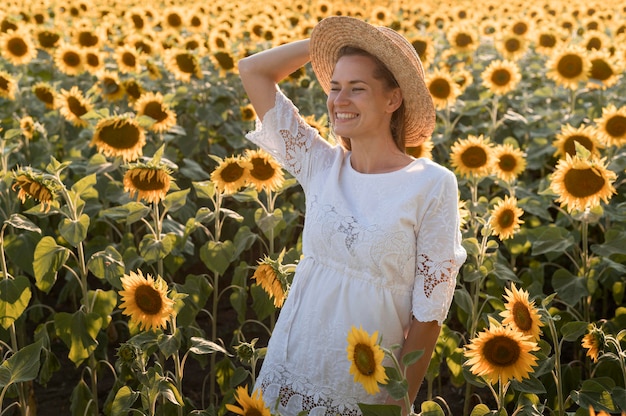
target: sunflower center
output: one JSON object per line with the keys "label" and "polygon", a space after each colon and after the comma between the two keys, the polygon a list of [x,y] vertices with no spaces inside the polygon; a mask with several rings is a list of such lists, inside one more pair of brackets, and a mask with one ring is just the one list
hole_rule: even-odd
{"label": "sunflower center", "polygon": [[423,41],[419,40],[412,41],[412,45],[421,59],[425,54],[427,46],[427,43]]}
{"label": "sunflower center", "polygon": [[7,48],[11,54],[17,57],[21,57],[27,54],[29,49],[27,43],[23,39],[19,38],[11,38],[7,43]]}
{"label": "sunflower center", "polygon": [[118,149],[131,149],[139,142],[140,132],[136,126],[129,122],[125,122],[117,124],[109,125],[103,127],[100,132],[100,139],[112,147]]}
{"label": "sunflower center", "polygon": [[54,101],[54,96],[51,92],[51,91],[45,88],[36,88],[35,93],[38,99],[47,104],[52,104]]}
{"label": "sunflower center", "polygon": [[590,51],[591,50],[600,50],[602,46],[602,41],[598,38],[594,37],[590,39],[586,45],[586,49]]}
{"label": "sunflower center", "polygon": [[502,68],[494,71],[492,75],[491,79],[493,83],[499,86],[505,86],[509,84],[512,78],[511,73],[506,69]]}
{"label": "sunflower center", "polygon": [[513,33],[514,33],[517,35],[521,35],[525,34],[528,30],[528,26],[526,23],[522,22],[517,22],[512,28]]}
{"label": "sunflower center", "polygon": [[576,198],[582,198],[594,195],[604,187],[605,183],[605,179],[594,170],[590,168],[584,169],[571,169],[565,174],[564,181],[565,187],[570,194]]}
{"label": "sunflower center", "polygon": [[67,98],[67,103],[69,108],[72,113],[78,117],[80,117],[87,113],[87,108],[82,104],[80,100],[75,97],[71,96]]}
{"label": "sunflower center", "polygon": [[470,168],[479,168],[484,166],[487,162],[488,156],[486,152],[482,147],[477,146],[473,146],[466,149],[461,155],[461,159],[464,165]]}
{"label": "sunflower center", "polygon": [[253,168],[249,173],[256,179],[265,181],[273,177],[275,173],[275,170],[272,165],[265,160],[261,158],[253,158],[251,161]]}
{"label": "sunflower center", "polygon": [[144,27],[144,20],[140,15],[134,14],[131,17],[131,19],[135,28],[138,29],[143,29]]}
{"label": "sunflower center", "polygon": [[115,79],[111,78],[104,78],[102,82],[103,84],[103,92],[107,95],[111,95],[115,94],[120,91],[120,86]]}
{"label": "sunflower center", "polygon": [[255,407],[251,407],[244,411],[244,416],[262,416],[263,414],[260,410]]}
{"label": "sunflower center", "polygon": [[85,57],[86,58],[85,60],[88,66],[95,68],[99,67],[100,65],[100,60],[98,55],[94,53],[87,53]]}
{"label": "sunflower center", "polygon": [[619,115],[612,116],[606,123],[605,129],[608,134],[613,137],[622,137],[626,135],[626,117]]}
{"label": "sunflower center", "polygon": [[514,211],[510,209],[503,209],[498,215],[497,221],[499,226],[504,229],[510,227],[514,224],[516,216]]}
{"label": "sunflower center", "polygon": [[4,77],[0,76],[0,90],[7,91],[8,91],[9,87],[9,80]]}
{"label": "sunflower center", "polygon": [[146,314],[151,315],[156,315],[161,311],[163,303],[161,298],[161,294],[150,285],[143,284],[137,287],[135,291],[134,299],[139,309]]}
{"label": "sunflower center", "polygon": [[505,43],[505,49],[509,52],[515,52],[519,51],[521,47],[521,43],[518,39],[514,38],[510,38],[512,39],[507,39]]}
{"label": "sunflower center", "polygon": [[451,92],[451,87],[447,80],[440,78],[433,80],[430,84],[429,89],[432,95],[438,98],[442,99],[446,99],[450,96]]}
{"label": "sunflower center", "polygon": [[565,54],[559,61],[557,66],[557,70],[560,75],[566,78],[575,78],[581,75],[583,71],[583,61],[581,57],[575,54]]}
{"label": "sunflower center", "polygon": [[224,168],[221,172],[220,176],[223,181],[227,183],[232,183],[237,181],[241,178],[244,173],[244,169],[240,165],[236,163],[230,163],[224,167]]}
{"label": "sunflower center", "polygon": [[529,331],[532,327],[533,321],[529,310],[527,306],[520,302],[515,302],[512,309],[512,313],[513,319],[517,327],[521,330],[525,332]]}
{"label": "sunflower center", "polygon": [[83,47],[91,47],[97,45],[99,40],[97,36],[92,33],[88,31],[84,31],[79,34],[78,39],[78,43]]}
{"label": "sunflower center", "polygon": [[565,152],[575,157],[576,153],[575,142],[577,142],[591,152],[594,148],[592,140],[588,137],[583,135],[571,135],[565,142],[563,147],[564,147]]}
{"label": "sunflower center", "polygon": [[214,54],[215,59],[217,60],[221,68],[226,69],[224,70],[229,70],[234,68],[234,61],[232,57],[228,53],[224,52],[218,52]]}
{"label": "sunflower center", "polygon": [[178,67],[182,72],[191,74],[195,73],[196,69],[196,62],[191,54],[183,53],[185,54],[180,54],[176,55],[176,62]]}
{"label": "sunflower center", "polygon": [[39,33],[37,38],[41,46],[45,48],[50,48],[54,47],[59,40],[60,38],[60,34],[49,31],[43,31]]}
{"label": "sunflower center", "polygon": [[135,99],[135,100],[140,98],[141,94],[141,89],[138,83],[134,81],[129,81],[124,84],[124,86],[126,91],[128,95]]}
{"label": "sunflower center", "polygon": [[127,52],[122,55],[122,61],[126,66],[131,67],[135,67],[136,65],[136,58],[134,54],[129,52]]}
{"label": "sunflower center", "polygon": [[547,48],[553,48],[556,44],[557,41],[555,36],[551,34],[541,34],[539,38],[539,43],[542,47]]}
{"label": "sunflower center", "polygon": [[514,172],[518,165],[517,160],[513,155],[509,154],[505,154],[501,156],[500,156],[499,160],[498,165],[501,170],[505,172]]}
{"label": "sunflower center", "polygon": [[360,343],[355,345],[354,350],[354,363],[361,374],[369,376],[375,373],[376,365],[374,353],[370,346]]}
{"label": "sunflower center", "polygon": [[130,178],[134,187],[141,191],[160,191],[166,189],[168,185],[166,182],[168,176],[159,170],[149,169],[136,169],[131,172]]}
{"label": "sunflower center", "polygon": [[182,19],[178,14],[174,13],[167,15],[167,20],[168,24],[172,27],[180,27],[182,24]]}
{"label": "sunflower center", "polygon": [[464,47],[468,46],[472,44],[472,37],[469,35],[465,33],[461,33],[456,36],[455,41],[456,45],[460,47]]}
{"label": "sunflower center", "polygon": [[500,367],[507,367],[515,364],[518,360],[521,354],[521,348],[515,340],[503,335],[498,335],[488,340],[484,346],[484,357],[492,365]]}
{"label": "sunflower center", "polygon": [[144,114],[154,119],[158,122],[164,121],[167,117],[167,113],[163,109],[162,104],[156,101],[152,101],[147,103],[144,110]]}
{"label": "sunflower center", "polygon": [[65,65],[69,67],[79,67],[81,63],[81,58],[79,54],[73,51],[68,51],[63,54],[62,60]]}
{"label": "sunflower center", "polygon": [[611,67],[605,60],[601,59],[593,59],[592,62],[591,73],[590,77],[597,80],[604,81],[608,79],[614,75],[614,73]]}

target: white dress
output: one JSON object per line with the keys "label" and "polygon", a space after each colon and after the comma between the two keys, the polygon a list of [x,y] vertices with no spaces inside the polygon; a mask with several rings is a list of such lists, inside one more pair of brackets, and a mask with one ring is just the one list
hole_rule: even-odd
{"label": "white dress", "polygon": [[275,105],[246,137],[275,157],[282,166],[297,178],[306,195],[306,212],[302,243],[303,257],[298,265],[291,289],[273,331],[255,389],[261,389],[267,406],[285,416],[295,416],[304,409],[311,415],[360,415],[357,403],[383,403],[387,396],[383,388],[378,395],[369,395],[360,383],[354,382],[346,350],[348,333],[352,327],[361,327],[371,335],[375,331],[382,335],[383,345],[402,344],[413,314],[418,321],[445,321],[455,289],[457,271],[466,258],[459,229],[458,188],[454,173],[427,159],[417,159],[404,168],[390,173],[362,174],[351,168],[350,153],[339,146],[332,146],[301,118],[291,101],[278,90]]}

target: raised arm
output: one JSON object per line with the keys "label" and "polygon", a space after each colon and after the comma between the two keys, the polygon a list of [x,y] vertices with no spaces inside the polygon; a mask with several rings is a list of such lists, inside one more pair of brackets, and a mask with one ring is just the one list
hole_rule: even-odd
{"label": "raised arm", "polygon": [[238,62],[239,73],[245,90],[258,116],[262,120],[266,113],[274,106],[277,86],[278,82],[307,63],[309,59],[309,39],[304,39],[275,47],[255,54],[242,59]]}

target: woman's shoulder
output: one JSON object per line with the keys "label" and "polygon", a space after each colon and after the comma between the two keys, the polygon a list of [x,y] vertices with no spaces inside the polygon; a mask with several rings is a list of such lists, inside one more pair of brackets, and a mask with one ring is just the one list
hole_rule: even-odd
{"label": "woman's shoulder", "polygon": [[433,179],[438,178],[445,180],[456,179],[455,174],[451,170],[435,161],[427,158],[417,158],[411,165],[411,169],[409,169],[409,172],[414,175],[428,176]]}

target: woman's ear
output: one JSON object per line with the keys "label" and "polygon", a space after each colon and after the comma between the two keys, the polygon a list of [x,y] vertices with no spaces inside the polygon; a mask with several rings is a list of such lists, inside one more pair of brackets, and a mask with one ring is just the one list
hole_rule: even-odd
{"label": "woman's ear", "polygon": [[390,92],[388,106],[387,112],[391,113],[395,112],[400,106],[402,103],[403,98],[402,97],[402,93],[400,89],[401,88],[395,88]]}

